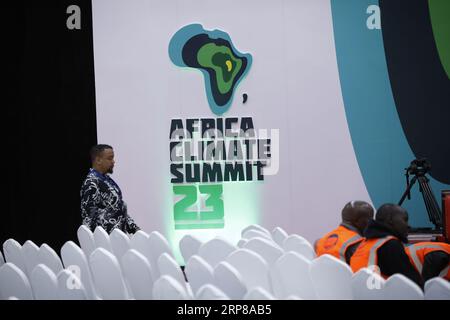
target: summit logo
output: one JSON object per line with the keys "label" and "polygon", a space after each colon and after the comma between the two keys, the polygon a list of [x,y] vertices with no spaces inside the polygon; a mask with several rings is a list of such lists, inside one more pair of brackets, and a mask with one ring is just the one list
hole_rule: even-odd
{"label": "summit logo", "polygon": [[193,68],[201,71],[204,77],[205,87],[208,102],[212,112],[216,115],[222,115],[230,108],[236,88],[248,72],[252,63],[252,56],[238,51],[233,44],[229,35],[223,31],[217,30],[209,31],[204,29],[202,25],[198,24],[191,24],[183,27],[174,34],[169,43],[169,56],[171,60],[176,66]]}

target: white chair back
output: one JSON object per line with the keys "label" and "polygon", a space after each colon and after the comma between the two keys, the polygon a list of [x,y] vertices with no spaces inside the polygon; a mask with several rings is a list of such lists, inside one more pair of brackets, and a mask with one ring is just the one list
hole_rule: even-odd
{"label": "white chair back", "polygon": [[77,276],[80,280],[83,285],[87,295],[87,299],[92,300],[97,299],[97,294],[96,294],[92,276],[87,257],[85,256],[85,252],[72,241],[67,241],[61,249],[61,256],[64,263],[64,267]]}
{"label": "white chair back", "polygon": [[277,260],[271,270],[271,276],[274,295],[279,299],[286,299],[288,296],[293,295],[306,299],[315,299],[317,298],[310,274],[311,262],[303,256],[295,252],[291,251],[284,254]]}
{"label": "white chair back", "polygon": [[183,236],[179,243],[179,245],[180,251],[185,263],[185,265],[190,258],[190,257],[198,253],[198,251],[203,242],[195,236],[188,234],[184,236]]}
{"label": "white chair back", "polygon": [[303,238],[297,235],[294,234],[289,236],[284,240],[283,244],[283,248],[285,252],[293,251],[298,253],[302,255],[309,260],[313,260],[316,256],[314,249],[310,243]]}
{"label": "white chair back", "polygon": [[280,227],[276,227],[272,230],[271,235],[273,240],[281,247],[283,246],[284,239],[285,240],[288,236],[288,235],[286,231]]}
{"label": "white chair back", "polygon": [[25,259],[23,254],[21,245],[15,240],[13,239],[7,239],[3,244],[3,252],[5,257],[5,261],[13,264],[20,269],[26,274],[27,270]]}
{"label": "white chair back", "polygon": [[386,300],[423,300],[424,296],[423,292],[419,286],[411,280],[405,276],[401,274],[394,274],[387,279],[384,287],[382,291],[383,297]]}
{"label": "white chair back", "polygon": [[95,250],[95,244],[94,237],[92,232],[87,226],[83,225],[82,225],[78,228],[77,232],[77,236],[80,246],[84,252],[86,257],[89,257],[91,253]]}
{"label": "white chair back", "polygon": [[355,300],[383,300],[383,289],[385,285],[385,281],[381,275],[367,268],[363,268],[354,273],[352,277],[351,283],[353,296]]}
{"label": "white chair back", "polygon": [[22,251],[24,258],[26,266],[26,273],[31,276],[31,273],[38,264],[39,247],[32,241],[31,240],[27,240],[22,247]]}
{"label": "white chair back", "polygon": [[103,248],[111,253],[113,253],[113,251],[109,235],[101,226],[97,226],[95,229],[93,234],[96,248]]}
{"label": "white chair back", "polygon": [[198,255],[204,259],[207,262],[214,268],[219,262],[224,261],[227,256],[237,248],[232,244],[226,240],[218,237],[217,237],[205,243],[199,248]]}
{"label": "white chair back", "polygon": [[135,250],[144,255],[150,264],[152,269],[153,274],[155,277],[155,270],[156,266],[152,263],[152,254],[150,246],[149,235],[143,231],[141,229],[134,234],[133,234],[130,240],[130,248]]}
{"label": "white chair back", "polygon": [[212,284],[206,284],[199,288],[199,289],[196,296],[196,299],[201,300],[230,300],[230,298],[221,290]]}
{"label": "white chair back", "polygon": [[96,291],[102,299],[109,300],[123,300],[128,299],[129,296],[126,287],[117,258],[109,251],[103,248],[97,248],[91,255],[89,259],[91,269],[96,290]]}
{"label": "white chair back", "polygon": [[50,268],[43,264],[38,264],[34,269],[31,274],[30,281],[34,296],[36,300],[59,300],[58,289],[58,283],[57,278],[53,271]]}
{"label": "white chair back", "polygon": [[6,300],[10,297],[15,297],[21,300],[33,300],[33,295],[31,287],[27,277],[23,271],[12,263],[11,262],[7,262],[0,267],[0,299]]}
{"label": "white chair back", "polygon": [[214,268],[214,281],[215,285],[225,293],[230,299],[235,300],[239,300],[243,298],[247,292],[247,289],[244,283],[243,279],[241,275],[233,266],[226,262],[221,262]]}
{"label": "white chair back", "polygon": [[247,293],[244,297],[244,300],[275,300],[275,297],[270,293],[264,289],[260,287],[255,287],[248,291]]}
{"label": "white chair back", "polygon": [[244,238],[243,236],[247,231],[252,230],[257,230],[265,233],[269,236],[270,236],[270,232],[265,228],[257,224],[252,224],[244,228],[241,232],[241,237]]}
{"label": "white chair back", "polygon": [[257,237],[265,238],[272,241],[273,240],[270,234],[267,233],[259,230],[254,229],[250,229],[248,230],[242,234],[242,238],[245,239],[251,239]]}
{"label": "white chair back", "polygon": [[272,290],[270,282],[269,267],[266,261],[258,254],[254,252],[247,249],[238,249],[233,252],[224,260],[237,269],[242,276],[244,282],[246,286],[248,291],[249,291],[255,287],[260,287],[269,292],[273,291]]}
{"label": "white chair back", "polygon": [[269,240],[264,238],[251,238],[244,246],[244,248],[255,252],[259,254],[268,264],[270,268],[276,261],[284,252],[279,246],[275,244],[275,242]]}
{"label": "white chair back", "polygon": [[151,258],[150,262],[153,268],[154,273],[156,278],[160,277],[160,273],[158,265],[158,259],[163,253],[167,253],[173,257],[173,253],[167,240],[162,234],[157,231],[154,231],[149,234],[149,240],[151,252]]}
{"label": "white chair back", "polygon": [[153,298],[156,300],[188,300],[189,297],[184,287],[175,279],[168,275],[163,275],[154,283],[153,290]]}
{"label": "white chair back", "polygon": [[145,256],[134,249],[129,249],[122,257],[122,262],[123,272],[129,287],[131,290],[135,299],[140,300],[148,300],[152,299],[154,278],[150,264]]}
{"label": "white chair back", "polygon": [[193,255],[188,261],[185,267],[185,273],[192,291],[195,295],[202,286],[206,284],[214,284],[214,276],[213,269],[204,259],[197,255]]}
{"label": "white chair back", "polygon": [[84,287],[82,283],[78,277],[71,271],[64,269],[57,275],[58,289],[58,295],[60,300],[87,300],[88,296]]}
{"label": "white chair back", "polygon": [[186,283],[183,272],[180,266],[175,260],[172,256],[166,252],[162,254],[161,254],[157,261],[158,267],[159,270],[161,275],[168,275],[178,281],[181,285],[186,286]]}
{"label": "white chair back", "polygon": [[130,248],[130,238],[121,230],[117,228],[116,228],[111,232],[110,236],[110,240],[112,248],[114,254],[118,259],[120,261],[122,257]]}
{"label": "white chair back", "polygon": [[424,287],[425,291],[425,299],[428,300],[450,300],[450,282],[440,277],[436,277],[431,279],[426,282]]}
{"label": "white chair back", "polygon": [[43,264],[50,268],[50,270],[52,270],[55,275],[59,273],[63,268],[63,266],[60,258],[57,254],[51,247],[44,243],[39,249],[39,252],[37,258],[38,264]]}
{"label": "white chair back", "polygon": [[318,299],[323,299],[340,300],[353,299],[351,284],[352,271],[348,265],[332,256],[327,254],[325,254],[315,259],[311,262],[310,273],[311,277]]}

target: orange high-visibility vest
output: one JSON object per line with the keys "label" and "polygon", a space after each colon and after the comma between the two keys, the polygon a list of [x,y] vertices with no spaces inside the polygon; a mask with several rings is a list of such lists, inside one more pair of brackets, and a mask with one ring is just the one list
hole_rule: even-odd
{"label": "orange high-visibility vest", "polygon": [[[354,273],[363,268],[369,268],[372,266],[378,266],[378,256],[377,252],[386,242],[397,238],[393,236],[389,236],[381,238],[365,239],[358,247],[352,256],[350,262],[350,266]],[[383,274],[380,275],[386,278]]]}
{"label": "orange high-visibility vest", "polygon": [[[432,252],[439,251],[443,251],[450,255],[450,245],[445,243],[439,242],[420,242],[406,247],[406,252],[408,255],[412,264],[417,270],[422,275],[423,265],[426,255]],[[450,267],[448,266],[443,269],[439,275],[440,276],[450,281]]]}
{"label": "orange high-visibility vest", "polygon": [[364,238],[359,235],[358,233],[343,226],[339,226],[339,227],[325,235],[325,236],[317,241],[315,249],[317,256],[325,254],[329,254],[339,259],[344,262],[346,262],[345,254],[348,248],[352,245],[362,241]]}

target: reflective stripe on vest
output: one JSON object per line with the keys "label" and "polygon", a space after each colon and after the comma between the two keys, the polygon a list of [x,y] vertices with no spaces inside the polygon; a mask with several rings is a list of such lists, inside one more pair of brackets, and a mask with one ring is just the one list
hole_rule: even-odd
{"label": "reflective stripe on vest", "polygon": [[386,242],[392,239],[396,239],[396,238],[392,236],[387,236],[389,237],[380,238],[373,246],[370,250],[370,251],[367,268],[373,265],[376,265],[377,251],[379,247],[380,247]]}
{"label": "reflective stripe on vest", "polygon": [[441,273],[440,272],[439,276],[445,278],[447,277],[447,273],[449,272],[450,268],[450,266],[447,266],[447,267],[443,269]]}
{"label": "reflective stripe on vest", "polygon": [[346,263],[346,259],[345,254],[347,247],[358,240],[362,239],[362,237],[358,235],[355,235],[343,243],[341,247],[339,252],[339,256],[340,260]]}

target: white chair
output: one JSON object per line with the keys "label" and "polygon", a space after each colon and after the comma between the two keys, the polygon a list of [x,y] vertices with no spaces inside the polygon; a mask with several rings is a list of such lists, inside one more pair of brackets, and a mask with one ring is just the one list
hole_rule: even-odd
{"label": "white chair", "polygon": [[134,249],[129,249],[122,257],[122,264],[123,272],[129,287],[131,290],[135,299],[140,300],[148,300],[152,299],[154,278],[150,264],[145,256]]}
{"label": "white chair", "polygon": [[253,224],[244,228],[241,232],[241,237],[243,238],[244,233],[245,233],[250,230],[257,230],[265,233],[269,236],[270,236],[270,232],[268,230],[261,226],[257,224]]}
{"label": "white chair", "polygon": [[179,243],[179,245],[180,251],[185,263],[186,264],[190,257],[197,253],[200,247],[203,243],[201,240],[194,236],[189,234],[183,236]]}
{"label": "white chair", "polygon": [[58,283],[57,278],[53,271],[50,268],[43,264],[38,264],[33,270],[31,274],[30,281],[34,296],[36,300],[59,300],[58,289]]}
{"label": "white chair", "polygon": [[291,251],[284,254],[277,260],[271,270],[271,276],[274,295],[279,299],[286,299],[288,296],[293,295],[306,299],[316,299],[317,296],[309,273],[311,262],[303,256],[295,252]]}
{"label": "white chair", "polygon": [[436,277],[431,279],[426,282],[424,287],[425,291],[425,299],[428,300],[450,300],[450,282],[440,277]]}
{"label": "white chair", "polygon": [[39,248],[35,243],[30,240],[28,240],[23,244],[22,249],[22,251],[24,258],[26,266],[26,273],[31,276],[31,273],[34,269],[39,263],[38,258],[39,252]]}
{"label": "white chair", "polygon": [[352,293],[355,300],[383,300],[383,289],[385,285],[385,280],[377,273],[367,268],[362,268],[352,276],[351,284],[352,288]]}
{"label": "white chair", "polygon": [[269,240],[264,238],[251,238],[244,246],[244,248],[255,252],[259,254],[268,264],[270,268],[276,261],[284,252],[279,246],[275,244],[275,242]]}
{"label": "white chair", "polygon": [[33,296],[31,286],[29,282],[27,277],[23,271],[12,263],[8,262],[0,266],[0,299],[7,299],[10,297],[15,297],[21,300],[33,300]]}
{"label": "white chair", "polygon": [[140,230],[133,234],[130,240],[130,248],[135,250],[142,254],[147,259],[150,264],[152,268],[153,275],[155,276],[155,267],[156,267],[152,262],[152,252],[150,247],[149,236],[148,234],[141,230]]}
{"label": "white chair", "polygon": [[93,281],[91,272],[87,258],[84,251],[73,242],[68,240],[61,249],[61,255],[65,268],[76,275],[80,280],[83,285],[87,295],[87,299],[92,300],[97,299],[98,297],[95,291],[95,287]]}
{"label": "white chair", "polygon": [[156,300],[188,300],[189,297],[184,287],[175,279],[168,275],[163,275],[154,283],[153,290],[153,298]]}
{"label": "white chair", "polygon": [[325,254],[313,260],[310,267],[310,274],[318,299],[324,299],[340,300],[353,299],[351,284],[352,271],[348,265],[332,256],[327,254]]}
{"label": "white chair", "polygon": [[114,254],[118,259],[120,261],[122,257],[130,248],[130,238],[121,230],[117,228],[116,228],[111,232],[110,236],[110,240],[112,248]]}
{"label": "white chair", "polygon": [[281,247],[283,246],[284,239],[285,240],[288,236],[288,235],[286,231],[280,227],[276,227],[272,230],[271,235],[273,240]]}
{"label": "white chair", "polygon": [[39,249],[39,254],[38,252],[37,260],[38,264],[43,264],[50,268],[50,270],[52,270],[55,275],[59,273],[63,268],[62,262],[57,254],[51,247],[44,243]]}
{"label": "white chair", "polygon": [[275,300],[275,297],[270,293],[264,289],[260,287],[256,287],[254,288],[253,288],[249,291],[247,293],[244,297],[244,300]]}
{"label": "white chair", "polygon": [[78,228],[77,232],[77,236],[80,246],[84,252],[86,257],[89,257],[91,253],[95,250],[95,243],[92,231],[86,226],[82,225]]}
{"label": "white chair", "polygon": [[214,276],[213,269],[204,259],[197,255],[193,255],[188,261],[185,267],[185,273],[193,293],[197,293],[200,288],[201,287],[206,284],[214,284]]}
{"label": "white chair", "polygon": [[23,254],[21,245],[15,240],[13,239],[7,239],[3,244],[3,252],[5,257],[5,261],[13,264],[20,269],[25,273],[27,272],[26,263]]}
{"label": "white chair", "polygon": [[89,259],[90,263],[90,267],[95,285],[96,291],[102,299],[109,300],[123,300],[129,298],[125,283],[123,279],[119,263],[116,257],[109,251],[103,248],[97,248],[91,255]]}
{"label": "white chair", "polygon": [[196,299],[201,300],[230,300],[230,298],[221,290],[215,286],[211,284],[206,284],[199,288],[199,289],[196,295]]}
{"label": "white chair", "polygon": [[251,239],[257,237],[265,238],[271,241],[273,241],[273,240],[270,234],[267,233],[259,230],[254,229],[250,229],[248,230],[242,234],[242,238],[250,240]]}
{"label": "white chair", "polygon": [[58,296],[60,300],[87,300],[88,298],[86,291],[83,285],[78,277],[71,271],[64,269],[57,275],[58,289]]}
{"label": "white chair", "polygon": [[237,248],[232,244],[226,240],[218,237],[217,237],[205,243],[199,248],[198,255],[204,259],[207,262],[214,268],[219,262],[224,261],[227,256]]}
{"label": "white chair", "polygon": [[233,252],[224,260],[237,269],[242,276],[244,282],[246,286],[248,291],[255,287],[260,287],[269,292],[273,291],[272,290],[270,283],[269,267],[266,261],[258,254],[254,252],[247,249],[238,249]]}
{"label": "white chair", "polygon": [[420,287],[415,283],[411,280],[405,276],[401,274],[394,274],[387,279],[384,287],[382,291],[383,297],[386,300],[424,300],[424,295]]}
{"label": "white chair", "polygon": [[238,249],[239,248],[243,248],[248,241],[248,239],[240,239],[237,244]]}
{"label": "white chair", "polygon": [[113,253],[113,251],[109,235],[101,226],[97,226],[94,231],[93,235],[95,243],[95,247],[98,248],[104,248],[104,249],[109,251],[109,252]]}
{"label": "white chair", "polygon": [[162,234],[156,231],[154,231],[149,234],[149,241],[151,253],[151,257],[150,264],[152,265],[154,273],[156,280],[160,276],[160,272],[158,266],[158,259],[163,253],[167,253],[173,257],[173,253],[167,240]]}
{"label": "white chair", "polygon": [[180,283],[181,285],[186,286],[186,283],[183,272],[178,264],[173,257],[166,252],[162,254],[161,254],[157,262],[158,268],[160,272],[160,275],[168,275],[172,277]]}
{"label": "white chair", "polygon": [[243,298],[247,292],[247,289],[244,283],[243,279],[241,275],[233,266],[226,262],[221,262],[214,268],[214,279],[215,285],[225,293],[230,299],[235,300],[239,300]]}
{"label": "white chair", "polygon": [[289,236],[284,240],[283,244],[283,248],[285,252],[293,251],[298,253],[302,255],[309,260],[313,260],[316,256],[314,249],[308,241],[307,241],[303,238],[297,235],[294,234]]}

